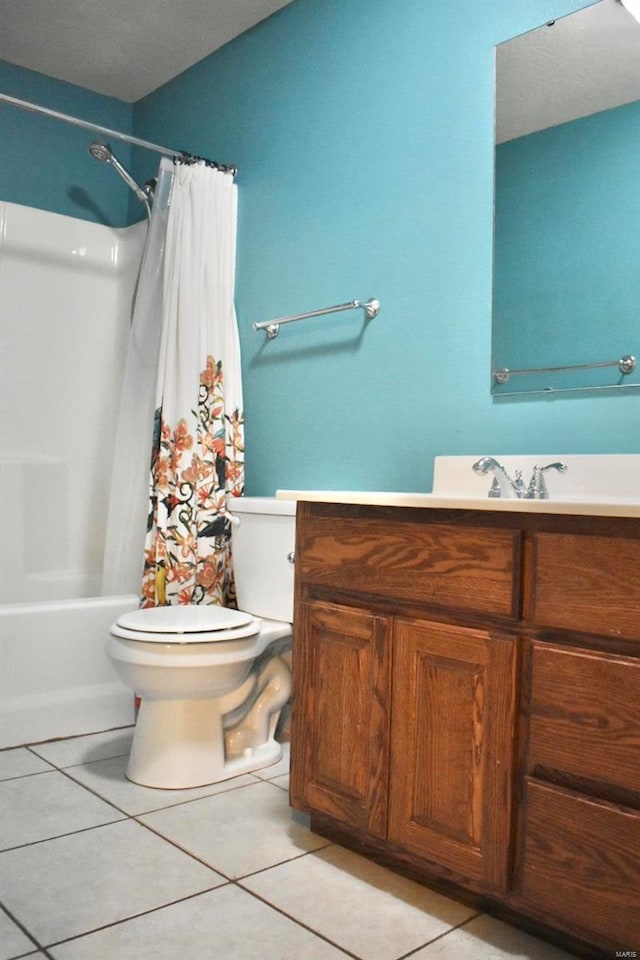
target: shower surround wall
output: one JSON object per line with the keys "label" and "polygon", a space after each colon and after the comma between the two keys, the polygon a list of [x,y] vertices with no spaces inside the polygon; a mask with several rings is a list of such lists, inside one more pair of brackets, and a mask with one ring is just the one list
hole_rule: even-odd
{"label": "shower surround wall", "polygon": [[0,602],[33,601],[99,595],[111,462],[133,291],[144,239],[145,225],[115,229],[10,203],[0,204],[0,413],[2,489],[5,507],[0,517],[2,569]]}
{"label": "shower surround wall", "polygon": [[121,609],[136,606],[133,597],[88,600],[99,595],[112,455],[134,288],[145,235],[145,223],[126,228],[112,228],[20,205],[0,202],[0,485],[3,507],[0,513],[0,621],[4,690],[1,746],[131,722],[130,697],[125,699],[102,652],[109,624]]}

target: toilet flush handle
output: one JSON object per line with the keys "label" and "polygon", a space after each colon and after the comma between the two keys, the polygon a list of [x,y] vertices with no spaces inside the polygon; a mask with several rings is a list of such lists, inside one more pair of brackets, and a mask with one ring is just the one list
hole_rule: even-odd
{"label": "toilet flush handle", "polygon": [[227,510],[223,511],[220,511],[220,515],[224,518],[228,519],[233,526],[239,526],[241,522],[241,518],[233,514]]}
{"label": "toilet flush handle", "polygon": [[296,552],[292,551],[287,554],[287,559],[289,563],[294,564],[295,562],[295,553]]}

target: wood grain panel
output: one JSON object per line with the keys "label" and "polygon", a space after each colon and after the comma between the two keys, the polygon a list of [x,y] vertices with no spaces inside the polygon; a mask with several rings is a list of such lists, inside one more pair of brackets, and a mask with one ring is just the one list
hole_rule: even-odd
{"label": "wood grain panel", "polygon": [[[458,841],[479,847],[481,838],[481,811],[482,743],[485,677],[484,665],[429,654],[419,656],[414,665],[416,670],[417,712],[415,738],[417,748],[412,816],[415,823],[433,829]],[[439,779],[448,786],[446,791],[432,789]],[[471,705],[472,713],[468,714],[460,709],[462,704]],[[447,719],[445,724],[433,723],[437,716]],[[472,748],[464,751],[458,748],[462,743]]]}
{"label": "wood grain panel", "polygon": [[640,541],[632,538],[541,533],[534,534],[533,552],[534,572],[533,588],[526,616],[541,625],[558,627],[576,631],[640,640]]}
{"label": "wood grain panel", "polygon": [[514,642],[511,638],[492,636],[486,632],[417,620],[399,619],[394,624],[394,665],[389,838],[406,850],[495,889],[506,886],[510,830],[510,804],[514,719]]}
{"label": "wood grain panel", "polygon": [[561,917],[564,925],[572,927],[575,933],[604,946],[627,950],[638,949],[640,939],[640,814],[588,799],[529,780],[527,786],[527,810],[522,868],[522,896],[538,911]]}
{"label": "wood grain panel", "polygon": [[378,835],[385,835],[387,813],[390,670],[389,632],[387,619],[351,608],[317,602],[298,605],[294,650],[294,684],[292,706],[292,754],[291,805],[324,813]]}
{"label": "wood grain panel", "polygon": [[532,684],[528,768],[531,773],[539,766],[585,778],[600,784],[617,786],[637,793],[640,802],[640,660],[536,642],[532,646]]}
{"label": "wood grain panel", "polygon": [[464,528],[452,525],[433,523],[397,522],[392,524],[372,518],[344,517],[339,523],[330,518],[313,515],[305,519],[297,556],[300,576],[304,582],[363,594],[507,616],[518,616],[517,578],[519,555],[520,531]]}

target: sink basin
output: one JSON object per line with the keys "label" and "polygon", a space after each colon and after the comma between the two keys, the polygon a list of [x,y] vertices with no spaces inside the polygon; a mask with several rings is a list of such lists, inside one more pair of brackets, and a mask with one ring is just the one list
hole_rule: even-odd
{"label": "sink basin", "polygon": [[477,456],[436,457],[434,463],[433,496],[472,499],[487,498],[492,476],[479,476],[473,472],[472,466],[481,456],[490,455],[503,465],[512,478],[518,468],[522,471],[524,481],[527,486],[534,467],[560,461],[567,464],[568,469],[564,474],[552,470],[544,473],[550,501],[614,504],[619,503],[640,503],[640,454],[590,455],[555,454],[513,455],[481,454]]}
{"label": "sink basin", "polygon": [[[417,492],[308,490],[277,490],[277,498],[301,501],[450,510],[454,509],[486,511],[526,512],[575,515],[640,517],[640,454],[606,455],[505,455],[479,454],[475,456],[443,456],[435,458],[433,492]],[[543,500],[532,500],[512,498],[488,498],[491,476],[480,476],[473,472],[472,465],[484,455],[491,455],[504,466],[511,477],[519,468],[527,485],[535,466],[561,461],[567,464],[568,470],[562,474],[551,471],[544,474],[550,498]]]}

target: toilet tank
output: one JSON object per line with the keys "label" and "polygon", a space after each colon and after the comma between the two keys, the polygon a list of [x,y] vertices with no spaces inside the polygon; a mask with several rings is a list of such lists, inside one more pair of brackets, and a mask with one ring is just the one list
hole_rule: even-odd
{"label": "toilet tank", "polygon": [[295,543],[295,516],[296,502],[277,500],[272,497],[229,497],[227,510],[241,522],[232,524],[232,549],[234,576],[239,609],[260,617],[288,622],[293,621],[294,566],[292,560]]}

